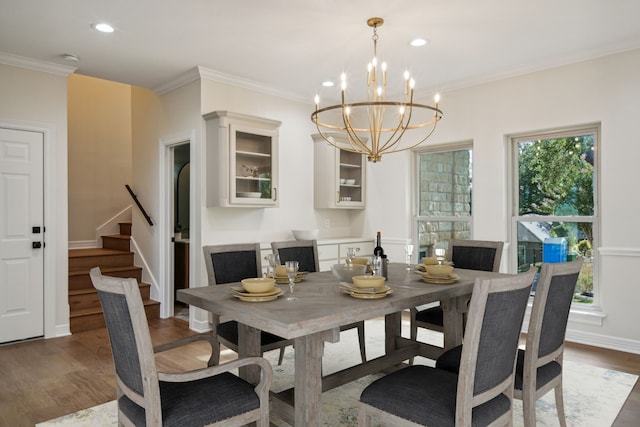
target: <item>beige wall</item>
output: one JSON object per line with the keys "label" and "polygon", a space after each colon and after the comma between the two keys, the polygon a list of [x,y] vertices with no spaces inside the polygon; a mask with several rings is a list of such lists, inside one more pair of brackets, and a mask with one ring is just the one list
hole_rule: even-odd
{"label": "beige wall", "polygon": [[[93,242],[96,238],[96,229],[131,204],[132,200],[125,188],[125,184],[132,186],[132,129],[131,86],[80,75],[71,75],[68,84],[69,148],[68,156],[69,170],[69,241],[74,242]],[[139,192],[134,186],[134,192]]]}
{"label": "beige wall", "polygon": [[46,338],[69,334],[68,285],[67,190],[67,77],[73,70],[63,67],[56,67],[53,72],[49,66],[46,71],[37,71],[0,64],[0,126],[35,131],[44,133],[44,187],[45,193],[44,214],[46,231],[44,236],[45,240],[44,293],[45,303],[44,330]]}

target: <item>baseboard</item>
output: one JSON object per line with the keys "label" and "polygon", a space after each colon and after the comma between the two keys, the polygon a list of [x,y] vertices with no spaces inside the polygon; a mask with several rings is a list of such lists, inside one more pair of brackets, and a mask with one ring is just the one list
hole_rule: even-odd
{"label": "baseboard", "polygon": [[640,341],[608,336],[580,331],[568,329],[565,338],[567,341],[598,347],[607,348],[613,350],[636,354],[640,354]]}
{"label": "baseboard", "polygon": [[201,333],[208,332],[212,330],[212,327],[208,320],[203,321],[199,320],[190,320],[189,325],[189,329],[190,329],[196,332]]}

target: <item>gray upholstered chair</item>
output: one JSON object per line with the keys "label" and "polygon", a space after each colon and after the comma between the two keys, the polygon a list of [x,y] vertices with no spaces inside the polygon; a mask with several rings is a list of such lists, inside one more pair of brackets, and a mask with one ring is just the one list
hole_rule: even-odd
{"label": "gray upholstered chair", "polygon": [[[563,401],[562,381],[564,341],[570,308],[578,277],[583,264],[581,260],[565,263],[543,264],[535,293],[526,340],[526,349],[518,349],[514,397],[523,401],[524,426],[536,426],[535,402],[550,391],[554,390],[558,418],[562,426],[566,426]],[[455,373],[459,367],[461,349],[456,347],[443,354],[437,361],[437,366]]]}
{"label": "gray upholstered chair", "polygon": [[[238,282],[246,278],[262,277],[262,269],[260,255],[260,243],[248,243],[246,244],[231,244],[204,246],[203,250],[209,285],[217,285]],[[216,364],[219,359],[219,343],[238,353],[238,322],[232,321],[220,322],[220,316],[213,314],[213,322],[218,340]],[[261,353],[276,349],[280,349],[278,365],[282,364],[285,346],[292,345],[292,341],[286,339],[267,332],[261,331]]]}
{"label": "gray upholstered chair", "polygon": [[[475,270],[498,272],[499,270],[503,247],[504,243],[499,241],[461,240],[450,240],[447,255],[448,260],[452,262],[456,268]],[[431,307],[420,310],[417,308],[410,309],[410,336],[412,340],[416,340],[418,327],[424,328],[440,332],[444,332],[444,314],[441,305]],[[462,312],[466,312],[466,307],[460,307]]]}
{"label": "gray upholstered chair", "polygon": [[[128,279],[103,276],[97,266],[89,273],[101,301],[115,364],[119,425],[156,427],[163,426],[194,426],[211,425],[238,426],[256,422],[258,426],[267,427],[269,423],[269,390],[272,378],[272,367],[265,359],[257,357],[238,359],[225,364],[182,373],[165,373],[157,371],[154,353],[158,350],[153,348],[143,304],[137,281],[132,278]],[[248,365],[258,365],[261,373],[259,383],[255,386],[241,379],[229,371]],[[162,351],[194,341],[190,338],[161,346]]]}
{"label": "gray upholstered chair", "polygon": [[417,425],[440,426],[479,426],[512,425],[513,391],[516,358],[520,331],[535,274],[534,268],[527,273],[494,279],[476,279],[469,309],[459,374],[422,365],[414,365],[391,373],[373,382],[363,390],[359,403],[359,426],[369,427],[373,416],[378,421],[392,425],[413,426]]}
{"label": "gray upholstered chair", "polygon": [[299,271],[316,272],[320,271],[318,251],[316,240],[295,240],[293,241],[288,241],[272,242],[271,247],[273,252],[278,254],[281,264],[284,265],[286,261],[299,261]]}
{"label": "gray upholstered chair", "polygon": [[[271,245],[273,253],[278,254],[281,263],[283,264],[287,261],[293,260],[299,262],[299,271],[319,272],[320,268],[317,244],[317,240],[295,240],[293,241],[288,241],[272,242]],[[366,351],[365,340],[364,321],[360,321],[352,324],[342,326],[339,330],[343,331],[353,329],[357,329],[361,358],[362,362],[366,361]]]}

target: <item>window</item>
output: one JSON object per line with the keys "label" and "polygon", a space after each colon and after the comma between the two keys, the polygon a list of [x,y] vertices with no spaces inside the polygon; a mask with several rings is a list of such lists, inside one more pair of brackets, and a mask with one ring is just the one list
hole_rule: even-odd
{"label": "window", "polygon": [[597,153],[599,129],[594,126],[554,132],[525,135],[511,138],[511,147],[513,154],[513,193],[512,236],[516,236],[516,241],[513,245],[518,271],[526,271],[530,266],[539,267],[544,262],[564,262],[583,257],[585,262],[578,280],[573,302],[592,304],[596,291],[594,268],[596,263],[594,248],[598,246],[597,187]]}
{"label": "window", "polygon": [[452,239],[471,239],[472,209],[472,150],[469,144],[464,144],[438,151],[432,149],[417,151],[417,185],[418,189],[416,222],[418,247],[418,259],[425,256],[434,256],[433,249],[438,248],[448,248],[448,242]]}

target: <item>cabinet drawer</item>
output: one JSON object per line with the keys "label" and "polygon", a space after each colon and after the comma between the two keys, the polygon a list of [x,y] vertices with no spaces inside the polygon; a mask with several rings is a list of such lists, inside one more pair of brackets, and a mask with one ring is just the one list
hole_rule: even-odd
{"label": "cabinet drawer", "polygon": [[318,256],[320,262],[325,261],[330,261],[337,262],[339,250],[338,244],[331,244],[329,245],[318,245]]}

